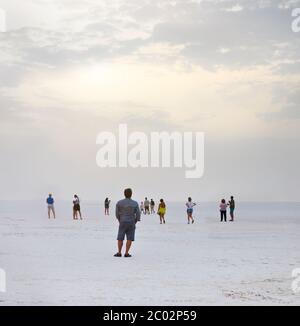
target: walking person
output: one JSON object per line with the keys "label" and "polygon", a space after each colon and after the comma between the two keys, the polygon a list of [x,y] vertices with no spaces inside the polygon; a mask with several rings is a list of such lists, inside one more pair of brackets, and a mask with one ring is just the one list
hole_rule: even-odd
{"label": "walking person", "polygon": [[191,221],[193,225],[195,221],[194,222],[193,213],[193,207],[196,206],[196,203],[192,202],[192,198],[190,196],[188,199],[188,202],[186,203],[187,211],[188,224],[190,224],[190,220]]}
{"label": "walking person", "polygon": [[126,245],[126,249],[124,257],[128,258],[132,256],[129,253],[132,243],[135,239],[135,235],[136,225],[140,220],[140,215],[141,215],[138,203],[132,199],[132,190],[127,188],[124,192],[125,198],[117,203],[116,208],[116,217],[119,222],[119,228],[117,240],[118,242],[118,252],[114,257],[122,257],[122,251],[124,240],[126,235],[127,242]]}
{"label": "walking person", "polygon": [[231,198],[228,204],[228,205],[230,209],[230,218],[231,216],[230,222],[233,222],[234,220],[235,203],[234,197],[232,195]]}
{"label": "walking person", "polygon": [[104,203],[105,211],[105,215],[109,215],[109,211],[111,200],[110,202],[109,198],[106,198]]}
{"label": "walking person", "polygon": [[147,198],[146,196],[144,203],[144,214],[150,214],[150,203],[148,199]]}
{"label": "walking person", "polygon": [[52,195],[53,194],[49,194],[49,195],[46,201],[48,206],[48,216],[49,220],[51,217],[51,213],[52,213],[55,220],[56,217],[54,205],[54,199]]}
{"label": "walking person", "polygon": [[165,220],[166,209],[166,205],[163,199],[161,199],[160,202],[158,209],[158,214],[160,218],[160,224],[164,224],[166,223]]}
{"label": "walking person", "polygon": [[144,202],[141,202],[140,207],[140,212],[144,214]]}
{"label": "walking person", "polygon": [[80,204],[80,200],[78,196],[79,195],[74,195],[73,204],[73,218],[74,220],[78,220],[78,214],[80,218],[81,221],[82,219],[81,208]]}
{"label": "walking person", "polygon": [[227,222],[227,206],[226,201],[227,200],[223,199],[222,200],[219,207],[220,207],[220,212],[221,218],[220,222]]}
{"label": "walking person", "polygon": [[151,214],[155,214],[155,203],[153,199],[152,198],[150,202]]}

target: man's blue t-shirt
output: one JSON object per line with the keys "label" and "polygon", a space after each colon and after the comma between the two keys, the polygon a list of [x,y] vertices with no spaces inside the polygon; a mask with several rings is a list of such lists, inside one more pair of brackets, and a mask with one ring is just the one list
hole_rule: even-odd
{"label": "man's blue t-shirt", "polygon": [[48,197],[47,200],[47,204],[49,205],[53,205],[54,203],[54,199],[52,197]]}
{"label": "man's blue t-shirt", "polygon": [[122,200],[117,203],[116,208],[116,217],[119,221],[121,223],[136,223],[141,220],[140,219],[140,215],[141,215],[138,203],[136,201],[127,198]]}

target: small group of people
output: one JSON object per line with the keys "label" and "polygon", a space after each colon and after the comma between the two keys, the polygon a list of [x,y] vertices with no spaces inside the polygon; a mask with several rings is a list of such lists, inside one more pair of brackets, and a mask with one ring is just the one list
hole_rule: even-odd
{"label": "small group of people", "polygon": [[146,196],[145,200],[140,203],[140,210],[144,215],[149,214],[147,215],[154,214],[155,214],[155,203],[153,199],[150,200],[150,202]]}
{"label": "small group of people", "polygon": [[[153,199],[150,200],[150,202],[146,196],[145,200],[140,203],[140,211],[145,215],[155,214],[155,203]],[[161,198],[158,206],[157,213],[159,215],[160,219],[160,224],[166,224],[165,218],[166,210],[166,205],[163,199],[162,200]]]}
{"label": "small group of people", "polygon": [[[80,220],[83,220],[81,212],[80,201],[79,197],[75,193],[73,200],[73,220],[78,220],[80,217]],[[47,200],[46,198],[46,202],[48,207],[48,218],[51,219],[51,213],[52,213],[54,220],[56,217],[54,205],[55,202],[52,194],[49,194]]]}
{"label": "small group of people", "polygon": [[235,222],[234,221],[235,201],[233,196],[231,196],[231,198],[226,204],[226,200],[224,199],[221,200],[220,207],[220,218],[221,216],[220,222],[227,222],[227,209],[229,206],[230,212],[230,217],[231,217],[229,221],[231,222]]}

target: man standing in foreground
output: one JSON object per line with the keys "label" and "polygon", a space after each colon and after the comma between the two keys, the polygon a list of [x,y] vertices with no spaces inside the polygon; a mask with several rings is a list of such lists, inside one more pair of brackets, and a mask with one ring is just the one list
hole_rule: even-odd
{"label": "man standing in foreground", "polygon": [[127,240],[126,247],[126,251],[124,257],[132,257],[129,253],[132,243],[135,239],[135,235],[136,223],[140,221],[140,211],[139,206],[137,202],[131,199],[132,195],[132,190],[127,188],[124,192],[125,198],[117,203],[116,208],[116,217],[119,221],[118,242],[118,252],[114,257],[122,257],[122,253],[123,243],[126,235]]}

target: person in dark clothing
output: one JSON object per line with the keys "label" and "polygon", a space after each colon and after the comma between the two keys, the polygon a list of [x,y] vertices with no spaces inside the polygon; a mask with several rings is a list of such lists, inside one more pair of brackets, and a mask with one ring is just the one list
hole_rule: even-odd
{"label": "person in dark clothing", "polygon": [[104,203],[105,209],[105,215],[109,215],[110,202],[112,202],[108,199],[110,198],[106,198]]}
{"label": "person in dark clothing", "polygon": [[233,222],[234,220],[235,203],[235,202],[234,198],[235,197],[231,196],[231,200],[229,201],[228,205],[230,209],[230,214],[231,218],[230,221]]}
{"label": "person in dark clothing", "polygon": [[78,196],[76,195],[74,195],[73,204],[73,218],[74,220],[78,220],[78,214],[80,218],[80,220],[84,219],[82,217],[81,211],[80,200]]}
{"label": "person in dark clothing", "polygon": [[155,203],[153,199],[152,198],[150,202],[151,214],[155,214]]}

